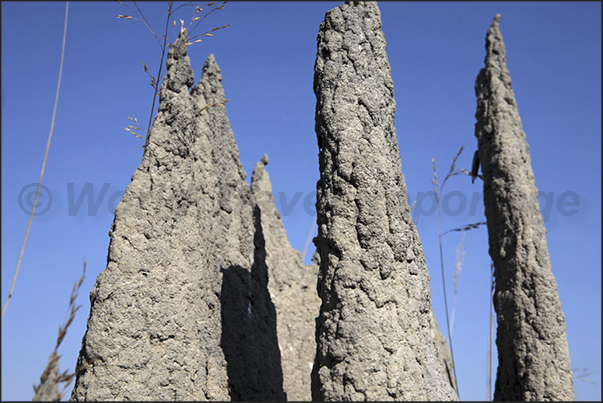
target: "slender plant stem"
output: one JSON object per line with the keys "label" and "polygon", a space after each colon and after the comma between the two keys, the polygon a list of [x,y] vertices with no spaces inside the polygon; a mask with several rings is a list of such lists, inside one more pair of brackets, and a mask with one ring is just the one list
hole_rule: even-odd
{"label": "slender plant stem", "polygon": [[163,38],[163,43],[161,60],[159,65],[159,69],[156,77],[155,84],[152,106],[150,113],[149,120],[147,127],[147,133],[144,147],[143,156],[146,152],[149,141],[152,121],[155,103],[159,92],[161,78],[161,74],[163,67],[163,60],[164,60],[167,41],[167,37],[170,19],[172,14],[172,2],[169,2],[169,6],[168,13],[166,20],[166,24],[165,31]]}
{"label": "slender plant stem", "polygon": [[33,218],[42,181],[52,136],[54,127],[57,108],[62,74],[65,49],[68,15],[69,2],[67,0],[66,4],[64,28],[62,47],[58,80],[53,113],[52,118],[49,136],[48,137],[46,149],[35,197],[26,232],[22,246],[14,275],[10,291],[2,312],[1,318],[2,320],[9,302],[12,296],[25,247]]}
{"label": "slender plant stem", "polygon": [[491,263],[491,286],[489,306],[490,306],[490,320],[489,324],[488,345],[487,370],[487,392],[486,401],[491,401],[492,399],[491,391],[492,381],[492,370],[491,366],[492,354],[493,329],[494,321],[493,300],[494,292],[494,267]]}
{"label": "slender plant stem", "polygon": [[[161,48],[161,42],[160,42],[152,28],[148,22],[146,18],[140,9],[137,3],[134,0],[134,4],[138,10],[138,15],[139,15],[141,19],[140,19],[144,24],[153,34]],[[171,9],[171,2],[169,2],[169,5]],[[169,21],[169,16],[170,14],[168,11],[168,19]]]}
{"label": "slender plant stem", "polygon": [[458,384],[458,380],[456,372],[456,368],[453,351],[453,345],[451,333],[451,323],[449,317],[446,288],[442,241],[441,218],[441,205],[440,196],[443,195],[443,189],[447,180],[451,177],[459,174],[463,171],[454,170],[456,162],[465,147],[462,145],[458,152],[454,158],[448,173],[442,182],[442,183],[438,191],[437,173],[435,159],[432,159],[434,172],[434,177],[432,180],[434,187],[434,193],[437,204],[438,218],[438,228],[439,246],[441,267],[443,291],[445,308],[447,329],[450,346],[450,350],[453,368],[454,383],[453,387],[460,399],[460,394]]}
{"label": "slender plant stem", "polygon": [[455,317],[456,308],[457,298],[457,294],[455,293],[453,297],[453,304],[451,316],[450,325],[450,335],[452,334],[453,330],[454,321]]}
{"label": "slender plant stem", "polygon": [[[458,386],[458,380],[456,372],[456,367],[453,352],[452,340],[451,333],[447,302],[447,298],[445,280],[445,276],[443,256],[442,243],[441,218],[440,202],[438,197],[438,226],[439,244],[441,267],[442,279],[444,299],[446,316],[448,335],[450,344],[450,349],[453,366],[453,372],[455,380],[456,390],[460,399],[460,394]],[[443,185],[441,189],[443,189]]]}

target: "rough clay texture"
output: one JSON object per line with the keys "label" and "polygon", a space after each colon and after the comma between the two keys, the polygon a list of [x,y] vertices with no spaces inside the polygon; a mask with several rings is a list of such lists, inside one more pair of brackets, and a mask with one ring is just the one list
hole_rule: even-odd
{"label": "rough clay texture", "polygon": [[498,321],[497,340],[499,359],[494,400],[575,400],[573,381],[565,329],[565,320],[550,262],[543,219],[539,210],[535,180],[531,166],[529,149],[518,112],[509,72],[506,67],[506,51],[499,28],[500,15],[497,15],[487,33],[485,68],[480,71],[476,81],[477,108],[475,134],[477,138],[484,183],[484,198],[489,238],[489,252],[495,267],[496,287],[494,301]]}
{"label": "rough clay texture", "polygon": [[311,401],[310,375],[316,351],[315,332],[315,319],[319,314],[320,300],[316,292],[316,281],[318,273],[318,263],[305,266],[301,253],[291,247],[278,210],[276,209],[269,176],[264,167],[269,162],[265,155],[252,171],[251,188],[259,208],[266,246],[266,257],[269,279],[268,287],[277,312],[277,330],[283,373],[283,386],[289,401]]}
{"label": "rough clay texture", "polygon": [[316,331],[317,353],[312,375],[312,398],[316,400],[458,400],[442,368],[432,334],[430,281],[420,239],[410,214],[394,125],[395,105],[391,73],[385,49],[386,44],[376,3],[354,2],[344,4],[328,12],[319,30],[314,82],[314,90],[317,98],[316,123],[319,151],[320,178],[317,184],[317,212],[318,234],[315,241],[320,258],[319,278],[317,287],[322,303]]}
{"label": "rough clay texture", "polygon": [[452,358],[452,354],[446,339],[440,331],[436,317],[432,309],[429,312],[432,322],[431,333],[432,338],[434,339],[439,356],[440,371],[445,374],[446,379],[455,390],[458,390],[456,380],[454,376],[454,364]]}
{"label": "rough clay texture", "polygon": [[[254,191],[245,181],[246,174],[239,161],[238,149],[223,104],[225,98],[220,70],[211,55],[205,63],[200,81],[189,91],[195,80],[187,52],[188,37],[185,29],[169,51],[166,76],[161,88],[159,108],[143,159],[116,210],[110,236],[107,267],[98,277],[90,296],[91,310],[76,369],[78,373],[71,400],[283,400],[287,397],[283,385],[283,367],[289,371],[286,384],[295,396],[309,396],[309,350],[313,349],[313,319],[319,310],[307,291],[293,301],[284,301],[293,290],[278,291],[287,285],[296,290],[306,285],[311,290],[315,282],[307,279],[311,269],[301,263],[301,255],[292,253],[271,199],[259,193],[270,190],[270,182],[262,164],[254,174]],[[286,327],[280,345],[298,356],[285,355],[282,364],[277,335],[277,312],[273,300],[283,312],[279,312],[279,330],[288,323],[283,317],[290,317],[291,327],[307,340],[293,340]],[[306,386],[292,385],[291,375],[306,379]],[[278,279],[279,267],[289,272]],[[281,246],[275,246],[280,236]],[[298,318],[306,323],[295,323]]]}

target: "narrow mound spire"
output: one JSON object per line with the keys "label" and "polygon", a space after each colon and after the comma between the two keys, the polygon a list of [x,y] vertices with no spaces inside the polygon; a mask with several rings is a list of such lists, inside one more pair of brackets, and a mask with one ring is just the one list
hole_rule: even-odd
{"label": "narrow mound spire", "polygon": [[420,239],[410,214],[394,123],[395,105],[393,86],[379,10],[375,2],[347,2],[327,13],[319,31],[314,83],[316,98],[316,128],[319,150],[320,179],[317,184],[317,214],[318,234],[315,241],[320,260],[318,291],[322,301],[316,332],[317,350],[312,382],[314,400],[453,400],[457,398],[440,363],[432,332],[430,282]]}
{"label": "narrow mound spire", "polygon": [[496,288],[494,296],[494,305],[498,319],[497,340],[499,363],[495,388],[494,400],[575,400],[572,372],[565,330],[565,319],[562,311],[555,279],[552,273],[546,238],[546,230],[537,199],[538,193],[532,168],[528,144],[522,126],[506,62],[505,46],[499,28],[500,16],[498,13],[487,32],[485,66],[478,74],[475,86],[477,105],[475,132],[478,142],[478,157],[482,167],[484,186],[484,199],[489,238],[489,252],[495,267]]}

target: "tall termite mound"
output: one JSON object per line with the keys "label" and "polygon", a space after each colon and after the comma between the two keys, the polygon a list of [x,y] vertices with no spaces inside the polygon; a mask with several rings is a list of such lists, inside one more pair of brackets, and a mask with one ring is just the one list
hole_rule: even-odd
{"label": "tall termite mound", "polygon": [[410,213],[394,124],[395,106],[393,86],[379,10],[376,3],[355,1],[344,4],[328,12],[319,30],[314,82],[316,98],[316,128],[319,151],[320,178],[317,184],[317,212],[318,234],[315,240],[320,262],[318,290],[322,303],[317,321],[317,353],[312,375],[313,400],[453,400],[457,397],[441,364],[432,333],[430,280],[420,239]]}
{"label": "tall termite mound", "polygon": [[478,142],[478,156],[482,167],[485,210],[489,237],[489,252],[494,264],[496,285],[494,301],[498,324],[497,332],[498,368],[494,400],[575,400],[572,374],[565,328],[565,318],[561,308],[556,282],[552,272],[546,238],[546,230],[537,199],[538,193],[532,169],[529,148],[519,115],[509,72],[506,66],[506,49],[499,29],[500,15],[497,14],[487,33],[485,67],[478,74],[475,86],[477,105],[475,132]]}
{"label": "tall termite mound", "polygon": [[[255,169],[251,187],[245,180],[246,175],[239,160],[238,148],[226,114],[222,75],[212,55],[206,60],[200,81],[196,84],[187,51],[188,37],[184,29],[169,51],[166,75],[161,87],[159,108],[143,158],[115,211],[115,218],[109,234],[110,240],[106,269],[100,274],[90,295],[91,309],[76,369],[78,373],[71,400],[285,400],[288,392],[297,398],[309,398],[310,362],[307,351],[314,350],[313,319],[318,313],[318,304],[306,290],[313,291],[312,268],[302,264],[301,255],[290,247],[273,201],[264,194],[272,190],[264,168],[267,158]],[[279,338],[279,329],[288,324],[307,339],[295,339],[287,335]],[[305,385],[292,385],[291,377],[305,379]],[[284,280],[278,274],[282,271],[289,273]],[[282,245],[274,243],[277,236]]]}

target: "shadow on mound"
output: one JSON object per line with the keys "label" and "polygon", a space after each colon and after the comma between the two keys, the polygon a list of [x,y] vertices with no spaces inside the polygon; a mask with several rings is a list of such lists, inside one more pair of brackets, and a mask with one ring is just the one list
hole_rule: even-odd
{"label": "shadow on mound", "polygon": [[235,401],[252,400],[286,400],[286,394],[283,389],[283,377],[276,328],[276,311],[268,290],[268,276],[266,262],[265,240],[263,235],[259,208],[255,206],[254,213],[255,234],[254,239],[254,260],[251,270],[235,265],[220,269],[223,275],[222,288],[220,296],[222,325],[221,345],[225,355],[229,380],[229,391],[231,399]]}

